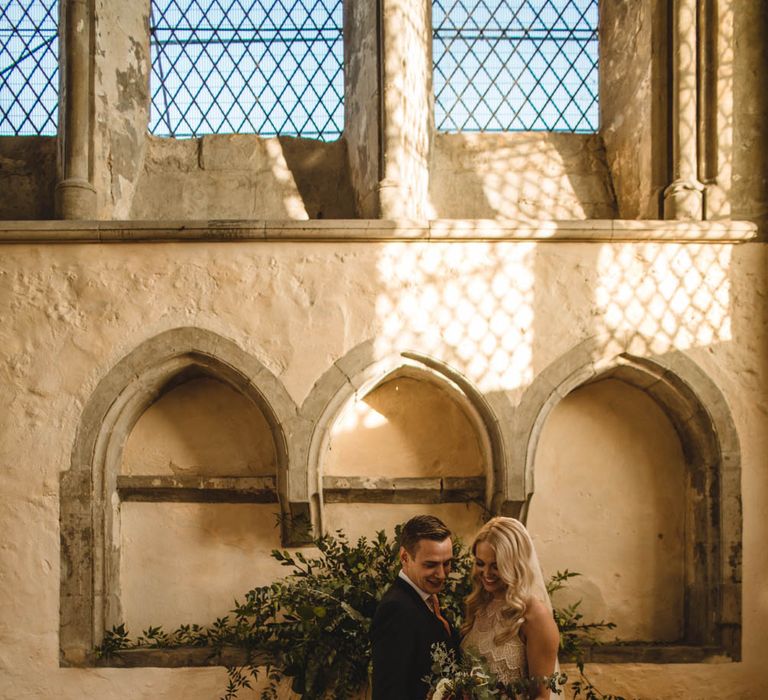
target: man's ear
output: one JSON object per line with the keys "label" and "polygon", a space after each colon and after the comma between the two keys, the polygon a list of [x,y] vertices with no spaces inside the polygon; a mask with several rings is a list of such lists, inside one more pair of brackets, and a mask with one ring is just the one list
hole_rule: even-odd
{"label": "man's ear", "polygon": [[409,555],[406,549],[406,548],[401,546],[399,552],[399,557],[401,564],[405,564],[408,560]]}

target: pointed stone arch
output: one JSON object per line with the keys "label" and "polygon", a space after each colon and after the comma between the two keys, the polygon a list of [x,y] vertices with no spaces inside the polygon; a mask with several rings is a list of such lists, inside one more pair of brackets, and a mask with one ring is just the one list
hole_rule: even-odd
{"label": "pointed stone arch", "polygon": [[469,499],[482,501],[484,507],[492,511],[499,505],[498,491],[505,480],[506,448],[506,424],[500,417],[500,412],[510,416],[511,410],[507,396],[486,396],[456,369],[435,358],[408,350],[377,357],[373,341],[367,341],[352,349],[329,368],[313,388],[300,410],[301,420],[311,427],[304,460],[305,482],[313,504],[314,526],[320,530],[322,526],[322,496],[324,488],[321,472],[321,461],[332,427],[343,409],[348,403],[366,395],[386,382],[398,377],[414,378],[428,382],[443,390],[462,407],[481,442],[486,472],[482,480],[441,478],[438,485],[427,479],[421,485],[418,479],[388,480],[386,484],[367,484],[368,490],[361,498],[381,498],[384,503],[388,497],[400,502],[439,502],[443,499]]}
{"label": "pointed stone arch", "polygon": [[[61,530],[61,587],[60,640],[62,665],[84,665],[92,662],[92,652],[107,626],[120,619],[119,572],[119,494],[118,475],[123,447],[135,424],[149,406],[170,387],[192,378],[207,377],[221,381],[250,400],[264,415],[274,441],[277,470],[276,479],[262,487],[243,494],[236,480],[207,484],[213,500],[277,500],[284,515],[291,512],[288,490],[288,438],[298,410],[280,382],[264,365],[233,342],[205,329],[187,327],[169,330],[145,341],[116,364],[97,385],[83,411],[74,444],[70,469],[61,476],[60,520]],[[189,498],[189,490],[198,489],[192,500],[208,500],[203,487],[187,488],[182,500]]]}
{"label": "pointed stone arch", "polygon": [[[672,351],[659,356],[641,357],[626,353],[604,358],[601,353],[604,346],[598,339],[591,339],[575,347],[541,372],[526,391],[517,410],[512,459],[519,489],[525,493],[526,505],[522,512],[523,519],[535,487],[535,458],[542,429],[553,408],[572,391],[588,384],[610,378],[623,382],[644,392],[663,410],[676,431],[682,447],[686,469],[685,511],[686,515],[684,618],[684,644],[701,650],[684,658],[690,661],[725,654],[736,661],[740,658],[741,620],[741,559],[742,527],[740,481],[741,473],[739,440],[730,410],[720,390],[706,372],[682,352]],[[674,655],[661,655],[648,660],[681,660]]]}

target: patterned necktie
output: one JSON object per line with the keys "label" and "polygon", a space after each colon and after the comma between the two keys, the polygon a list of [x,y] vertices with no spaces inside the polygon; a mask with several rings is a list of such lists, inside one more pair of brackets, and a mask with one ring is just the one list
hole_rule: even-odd
{"label": "patterned necktie", "polygon": [[450,636],[451,634],[450,626],[447,620],[441,615],[440,608],[438,598],[436,594],[431,594],[428,599],[429,606],[435,615],[441,622],[445,629],[447,634]]}

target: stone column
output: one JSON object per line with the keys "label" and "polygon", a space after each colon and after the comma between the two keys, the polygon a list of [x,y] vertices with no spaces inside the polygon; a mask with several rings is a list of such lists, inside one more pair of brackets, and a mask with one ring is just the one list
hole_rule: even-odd
{"label": "stone column", "polygon": [[758,224],[760,239],[768,242],[768,119],[768,92],[765,88],[765,77],[768,72],[768,49],[765,38],[768,27],[768,2],[756,3],[749,0],[737,0],[732,5],[734,34],[739,40],[733,42],[732,62],[730,66],[733,77],[733,154],[732,163],[733,173],[731,195],[733,206],[733,219],[750,219]]}
{"label": "stone column", "polygon": [[431,0],[379,0],[381,4],[381,30],[380,43],[382,50],[381,90],[382,94],[382,137],[381,150],[382,168],[379,189],[380,217],[388,219],[427,219],[429,209],[429,165],[433,126],[431,35]]}
{"label": "stone column", "polygon": [[703,216],[703,205],[704,185],[698,180],[698,141],[697,30],[697,0],[673,0],[672,33],[672,174],[673,179],[664,192],[664,218],[679,220],[701,220]]}
{"label": "stone column", "polygon": [[380,7],[378,2],[362,2],[358,0],[344,0],[344,43],[345,85],[344,107],[345,111],[344,136],[346,142],[351,181],[355,195],[355,207],[357,215],[362,218],[376,218],[379,214],[378,191],[381,169],[380,152],[381,96],[380,91],[381,55],[379,41]]}
{"label": "stone column", "polygon": [[91,181],[91,166],[90,162],[91,146],[91,78],[92,31],[90,0],[63,0],[61,15],[63,30],[62,35],[62,76],[60,94],[59,153],[59,181],[56,187],[56,215],[62,219],[93,219],[96,213],[96,191]]}

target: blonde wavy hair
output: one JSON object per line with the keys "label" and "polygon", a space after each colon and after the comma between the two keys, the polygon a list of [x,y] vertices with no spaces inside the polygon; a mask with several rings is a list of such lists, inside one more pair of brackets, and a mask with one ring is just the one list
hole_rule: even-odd
{"label": "blonde wavy hair", "polygon": [[[502,619],[505,623],[494,639],[494,644],[501,644],[518,634],[523,623],[528,601],[532,593],[534,574],[532,567],[533,544],[529,534],[523,524],[514,518],[504,517],[495,517],[488,521],[477,534],[472,545],[471,551],[475,556],[478,543],[485,542],[493,548],[500,578],[506,586],[505,595],[505,604],[501,611]],[[477,575],[473,573],[473,587],[465,602],[466,610],[464,623],[461,629],[462,635],[466,635],[472,627],[478,611],[492,600],[493,596],[484,589]]]}

